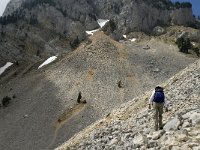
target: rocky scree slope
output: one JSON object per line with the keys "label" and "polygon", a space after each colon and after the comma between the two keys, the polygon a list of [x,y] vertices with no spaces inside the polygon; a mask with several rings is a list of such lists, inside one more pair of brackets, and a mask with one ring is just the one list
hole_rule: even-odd
{"label": "rocky scree slope", "polygon": [[[168,0],[161,0],[157,1],[147,0],[133,0],[135,1],[127,0],[113,0],[109,1],[105,0],[86,0],[88,1],[80,0],[39,0],[41,1],[35,0],[12,0],[6,9],[4,15],[1,19],[2,26],[0,26],[1,46],[0,47],[2,58],[17,60],[15,59],[21,60],[22,54],[30,59],[29,54],[38,58],[45,58],[50,55],[54,55],[58,53],[67,52],[73,49],[73,44],[75,40],[78,43],[86,38],[85,30],[92,30],[100,27],[99,26],[96,19],[112,19],[112,23],[106,26],[104,30],[114,38],[118,39],[122,38],[122,35],[134,31],[144,31],[148,33],[152,32],[154,27],[161,25],[173,25],[171,24],[182,25],[195,24],[195,20],[192,15],[192,11],[191,6],[185,7],[181,7],[178,9]],[[60,38],[64,40],[66,45],[63,50],[63,42],[57,42]],[[49,35],[51,33],[58,36]]]}
{"label": "rocky scree slope", "polygon": [[[8,79],[3,78],[15,71],[11,67],[0,79],[0,100],[5,96],[11,97],[15,94],[16,98],[12,100],[9,106],[4,109],[0,108],[0,127],[2,130],[0,138],[0,147],[3,149],[30,149],[53,149],[71,137],[75,134],[100,118],[112,109],[152,88],[157,84],[167,79],[196,60],[196,58],[191,58],[186,55],[179,53],[177,48],[154,40],[148,43],[151,48],[148,51],[143,49],[144,44],[130,42],[128,46],[122,44],[113,40],[101,32],[97,32],[87,41],[81,44],[80,47],[68,54],[58,58],[55,62],[45,67],[38,70],[39,63],[34,64],[30,69],[27,65],[28,70],[21,72],[17,72]],[[83,98],[88,102],[84,105],[77,103],[78,94],[81,90]],[[122,84],[120,88],[118,85],[120,80]],[[18,66],[12,66],[17,68]]]}
{"label": "rocky scree slope", "polygon": [[170,111],[164,113],[164,130],[154,131],[153,128],[152,111],[147,109],[147,100],[151,93],[149,92],[140,97],[135,98],[131,101],[122,105],[122,106],[108,114],[104,119],[98,121],[89,127],[85,129],[62,145],[55,150],[71,150],[82,149],[86,150],[93,149],[162,149],[160,150],[176,149],[183,150],[181,149],[194,150],[200,149],[200,106],[199,108],[200,100],[200,59],[193,64],[189,66],[185,69],[171,78],[163,84],[166,94],[167,99],[170,101],[171,108]]}

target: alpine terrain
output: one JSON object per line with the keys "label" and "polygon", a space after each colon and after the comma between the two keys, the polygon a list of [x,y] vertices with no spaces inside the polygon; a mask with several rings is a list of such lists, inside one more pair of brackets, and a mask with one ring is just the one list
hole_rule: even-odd
{"label": "alpine terrain", "polygon": [[[122,149],[126,150],[139,149],[164,149],[196,150],[200,149],[200,83],[200,23],[193,15],[192,6],[189,2],[179,3],[173,3],[169,0],[43,0],[10,0],[4,13],[0,20],[0,131],[0,149],[5,150],[78,150]],[[158,85],[163,86],[170,110],[163,113],[164,130],[154,131],[153,124],[152,109],[148,109],[148,101],[152,91]]]}

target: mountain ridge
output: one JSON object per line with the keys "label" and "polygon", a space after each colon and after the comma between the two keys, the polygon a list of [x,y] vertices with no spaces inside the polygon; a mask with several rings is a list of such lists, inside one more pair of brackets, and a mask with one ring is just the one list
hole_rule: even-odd
{"label": "mountain ridge", "polygon": [[[195,26],[195,19],[192,14],[192,10],[190,5],[186,6],[175,6],[167,0],[153,1],[140,1],[136,0],[132,1],[128,0],[120,1],[101,1],[97,0],[93,1],[85,1],[79,0],[75,1],[69,0],[65,1],[61,0],[57,1],[52,0],[50,1],[42,0],[44,1],[30,0],[24,1],[12,0],[9,4],[5,12],[6,15],[0,19],[1,24],[0,29],[1,42],[3,46],[0,47],[3,58],[19,60],[31,60],[31,56],[33,56],[39,60],[40,59],[46,58],[52,55],[60,54],[69,52],[75,48],[81,42],[87,38],[86,31],[99,28],[97,21],[97,19],[107,19],[112,22],[106,25],[103,30],[113,38],[117,40],[123,39],[123,35],[135,31],[143,31],[149,34],[153,34],[153,29],[157,26],[183,25],[188,26]],[[9,10],[12,10],[16,2],[17,9],[9,15]],[[64,49],[62,46],[64,41],[65,44]],[[61,39],[62,43],[56,39]]]}
{"label": "mountain ridge", "polygon": [[[115,41],[101,31],[96,33],[83,43],[75,50],[62,56],[58,56],[56,61],[38,70],[38,68],[42,62],[38,62],[29,68],[27,64],[23,64],[16,65],[5,73],[1,79],[1,85],[0,96],[7,96],[12,97],[14,94],[16,98],[12,99],[10,105],[4,109],[0,109],[0,128],[3,130],[0,144],[3,149],[12,149],[13,146],[17,150],[30,148],[35,149],[55,148],[75,134],[106,114],[112,109],[151,88],[156,84],[161,83],[165,80],[197,59],[184,54],[180,53],[175,45],[170,45],[154,39],[139,43],[129,41],[125,41],[121,43]],[[78,93],[81,92],[83,99],[87,102],[82,108],[82,104],[77,104]],[[142,49],[147,43],[151,49]],[[23,66],[25,70],[21,72]],[[68,112],[73,116],[68,116]],[[24,141],[23,144],[19,141]],[[22,124],[24,128],[21,128]]]}

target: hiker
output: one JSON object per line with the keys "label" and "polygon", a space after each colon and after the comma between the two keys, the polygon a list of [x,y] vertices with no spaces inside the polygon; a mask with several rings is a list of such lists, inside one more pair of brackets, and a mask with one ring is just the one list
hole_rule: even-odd
{"label": "hiker", "polygon": [[154,127],[157,132],[158,128],[158,126],[161,131],[163,128],[162,119],[163,109],[164,105],[166,107],[166,111],[168,111],[167,106],[167,105],[163,89],[161,86],[157,86],[153,92],[149,100],[149,108],[150,110],[152,105],[153,107],[153,113],[154,123],[155,123]]}

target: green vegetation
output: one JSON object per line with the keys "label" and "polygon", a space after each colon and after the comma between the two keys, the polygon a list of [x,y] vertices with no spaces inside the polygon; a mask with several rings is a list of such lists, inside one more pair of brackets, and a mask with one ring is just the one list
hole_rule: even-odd
{"label": "green vegetation", "polygon": [[175,5],[174,3],[175,8],[179,9],[180,8],[192,8],[192,4],[189,2],[185,2],[179,3],[181,2],[175,2]]}
{"label": "green vegetation", "polygon": [[31,9],[35,7],[36,6],[40,5],[49,4],[51,6],[55,6],[55,4],[54,0],[28,0],[30,1],[25,1],[22,5],[23,8],[26,9]]}
{"label": "green vegetation", "polygon": [[189,38],[185,38],[181,37],[182,38],[178,38],[176,42],[176,43],[178,47],[180,52],[187,53],[188,53],[189,49],[193,50],[197,55],[199,58],[200,56],[200,48],[192,46],[191,42]]}
{"label": "green vegetation", "polygon": [[191,49],[192,46],[189,38],[185,38],[181,37],[182,38],[178,38],[176,42],[177,45],[180,51],[180,52],[187,53],[188,53],[188,50]]}
{"label": "green vegetation", "polygon": [[175,9],[174,8],[178,9],[181,8],[192,8],[192,4],[189,2],[181,2],[183,3],[177,2],[173,3],[173,2],[166,0],[153,0],[149,2],[151,3],[153,7],[160,9],[169,9],[167,10],[171,9]]}
{"label": "green vegetation", "polygon": [[200,56],[200,48],[196,47],[193,47],[192,50],[196,53],[199,58]]}
{"label": "green vegetation", "polygon": [[[23,4],[22,2],[22,8],[15,11],[10,15],[2,17],[0,17],[0,24],[5,25],[15,23],[19,20],[23,19],[24,21],[25,19],[25,9],[29,9],[30,10],[39,5],[42,5],[47,4],[51,6],[55,5],[55,4],[54,0],[31,0],[27,1],[26,0]],[[26,20],[28,23],[33,25],[38,23],[37,18],[35,16],[31,16],[30,20]]]}
{"label": "green vegetation", "polygon": [[109,23],[110,23],[111,32],[114,32],[112,31],[116,30],[117,27],[114,21],[115,20],[110,19]]}
{"label": "green vegetation", "polygon": [[2,101],[2,105],[3,107],[7,107],[10,102],[11,98],[7,96],[3,98]]}
{"label": "green vegetation", "polygon": [[25,16],[25,12],[21,10],[17,10],[10,15],[2,17],[0,17],[0,24],[5,25],[13,23],[15,23],[19,20],[24,18]]}
{"label": "green vegetation", "polygon": [[77,35],[76,39],[75,39],[71,41],[70,40],[70,45],[72,49],[74,49],[78,47],[80,43],[80,41]]}

